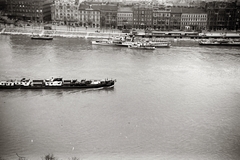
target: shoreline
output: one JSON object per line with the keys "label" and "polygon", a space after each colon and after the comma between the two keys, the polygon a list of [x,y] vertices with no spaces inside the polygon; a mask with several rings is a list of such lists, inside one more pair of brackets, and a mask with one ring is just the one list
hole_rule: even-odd
{"label": "shoreline", "polygon": [[74,31],[56,30],[49,30],[35,29],[31,29],[13,28],[2,28],[0,32],[0,35],[28,35],[26,36],[41,34],[49,34],[53,36],[54,37],[58,37],[75,38],[102,38],[107,39],[113,37],[119,36],[123,36],[126,34],[124,33],[103,32],[100,32],[102,33],[87,31],[89,32],[83,31]]}
{"label": "shoreline", "polygon": [[[56,30],[48,30],[29,28],[0,28],[0,35],[24,35],[28,36],[42,34],[48,34],[53,36],[54,37],[75,38],[96,39],[108,39],[114,37],[121,37],[126,35],[126,33],[116,32],[105,32],[87,31],[83,31],[85,30],[80,31]],[[171,36],[167,35],[159,36],[152,36],[146,35],[142,33],[140,33],[134,36],[137,38],[155,38],[173,40],[193,40],[197,41],[203,39],[208,39],[213,38],[218,39],[227,38],[240,39],[240,34],[238,33],[226,33],[224,37],[222,33],[205,33],[205,36],[201,36],[197,35],[193,36],[188,36],[184,35],[178,36]]]}

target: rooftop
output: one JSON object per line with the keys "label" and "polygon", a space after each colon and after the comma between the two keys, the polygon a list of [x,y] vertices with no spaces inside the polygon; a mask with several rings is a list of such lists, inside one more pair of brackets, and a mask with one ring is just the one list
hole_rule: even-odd
{"label": "rooftop", "polygon": [[119,9],[118,7],[118,12],[132,12],[132,7],[120,7]]}

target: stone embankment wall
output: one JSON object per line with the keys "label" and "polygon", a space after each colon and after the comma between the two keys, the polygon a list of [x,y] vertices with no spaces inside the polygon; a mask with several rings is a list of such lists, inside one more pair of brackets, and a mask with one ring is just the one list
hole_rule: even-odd
{"label": "stone embankment wall", "polygon": [[33,29],[27,28],[29,29],[19,28],[4,28],[0,30],[0,34],[11,35],[30,35],[45,34],[49,34],[53,36],[54,37],[65,37],[82,38],[108,38],[113,37],[126,35],[123,33],[116,33],[106,32],[102,33],[96,32],[76,31],[72,31],[56,30],[49,30]]}
{"label": "stone embankment wall", "polygon": [[[125,35],[127,33],[113,32],[100,32],[88,31],[88,32],[83,30],[79,31],[58,30],[45,30],[38,28],[14,28],[8,27],[10,28],[0,28],[0,34],[19,35],[30,35],[45,34],[49,34],[53,36],[54,37],[64,37],[83,38],[103,38],[105,39],[118,36],[120,37]],[[240,38],[240,33],[226,33],[220,32],[216,33],[212,32],[208,32],[206,33],[201,33],[198,35],[193,35],[195,36],[189,35],[178,35],[180,36],[169,35],[165,33],[167,35],[157,36],[151,36],[151,37],[177,39],[193,39],[212,38]],[[142,37],[140,38],[150,37],[146,35],[145,36],[144,32],[136,35],[136,37]]]}

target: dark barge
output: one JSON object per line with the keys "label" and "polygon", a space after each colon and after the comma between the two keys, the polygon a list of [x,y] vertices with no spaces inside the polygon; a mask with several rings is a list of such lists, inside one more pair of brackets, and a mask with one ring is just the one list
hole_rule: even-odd
{"label": "dark barge", "polygon": [[53,40],[53,37],[48,35],[34,35],[30,37],[32,38],[30,39],[37,40]]}
{"label": "dark barge", "polygon": [[73,88],[77,89],[86,88],[94,88],[111,87],[115,85],[116,80],[111,79],[97,80],[89,80],[83,79],[79,81],[77,79],[73,80],[63,80],[63,78],[56,78],[40,80],[33,80],[22,78],[24,79],[18,80],[12,80],[0,81],[0,89],[69,89]]}
{"label": "dark barge", "polygon": [[209,40],[208,38],[208,40],[204,39],[206,40],[201,40],[199,43],[199,45],[212,45],[227,46],[240,46],[240,41],[236,41],[227,39],[213,39]]}

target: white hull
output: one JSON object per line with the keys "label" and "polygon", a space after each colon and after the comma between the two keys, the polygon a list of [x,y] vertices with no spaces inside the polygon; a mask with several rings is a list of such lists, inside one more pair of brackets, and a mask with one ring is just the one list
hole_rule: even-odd
{"label": "white hull", "polygon": [[116,45],[114,44],[110,41],[92,41],[92,44],[95,45],[105,45],[107,46],[112,45]]}

